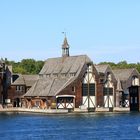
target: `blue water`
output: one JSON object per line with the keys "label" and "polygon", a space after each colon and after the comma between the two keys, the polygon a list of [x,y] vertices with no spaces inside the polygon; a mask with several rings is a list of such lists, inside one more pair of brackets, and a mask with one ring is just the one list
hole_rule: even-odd
{"label": "blue water", "polygon": [[140,113],[136,113],[116,114],[112,114],[108,113],[110,114],[80,114],[76,115],[72,114],[68,115],[52,115],[22,114],[10,114],[8,115],[4,114],[0,114],[0,140],[50,140],[85,140],[89,139],[93,140],[95,139],[104,140],[117,139],[115,140],[122,139],[132,139],[132,140],[136,139],[140,139]]}

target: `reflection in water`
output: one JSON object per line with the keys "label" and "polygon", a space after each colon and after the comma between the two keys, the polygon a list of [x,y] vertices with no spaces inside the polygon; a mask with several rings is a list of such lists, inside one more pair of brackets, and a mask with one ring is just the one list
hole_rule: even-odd
{"label": "reflection in water", "polygon": [[0,117],[0,140],[7,140],[12,139],[16,140],[16,139],[20,140],[33,139],[46,139],[65,140],[69,140],[73,139],[77,140],[82,139],[80,140],[91,139],[129,139],[139,138],[140,137],[140,133],[139,129],[140,125],[140,115],[139,113],[135,113],[119,114],[107,113],[109,114],[83,114],[73,115],[75,114],[67,115],[40,115],[34,114],[30,115],[24,114],[11,114],[7,115],[1,114]]}

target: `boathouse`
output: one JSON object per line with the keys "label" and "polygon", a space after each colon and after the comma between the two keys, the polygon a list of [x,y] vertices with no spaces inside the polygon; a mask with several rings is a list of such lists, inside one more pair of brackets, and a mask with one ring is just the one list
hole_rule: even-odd
{"label": "boathouse", "polygon": [[140,82],[139,73],[136,69],[132,68],[134,69],[123,69],[113,70],[113,72],[118,82],[117,83],[117,94],[116,92],[117,96],[116,101],[117,106],[124,107],[130,107],[130,111],[140,111],[140,86],[139,88]]}
{"label": "boathouse", "polygon": [[83,55],[71,56],[69,54],[69,45],[67,41],[67,38],[65,37],[62,47],[62,57],[52,58],[47,59],[42,69],[39,74],[39,78],[36,82],[27,92],[24,96],[24,100],[26,104],[26,107],[30,108],[34,107],[43,108],[56,108],[61,109],[65,108],[69,109],[80,108],[89,108],[94,110],[96,106],[97,83],[98,79],[98,74],[95,67],[94,67],[93,63],[87,55]]}

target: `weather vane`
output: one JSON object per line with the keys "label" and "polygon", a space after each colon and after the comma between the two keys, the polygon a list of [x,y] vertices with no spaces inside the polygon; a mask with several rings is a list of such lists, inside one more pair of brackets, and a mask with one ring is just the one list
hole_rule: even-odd
{"label": "weather vane", "polygon": [[63,33],[66,38],[66,31],[62,32],[62,35]]}

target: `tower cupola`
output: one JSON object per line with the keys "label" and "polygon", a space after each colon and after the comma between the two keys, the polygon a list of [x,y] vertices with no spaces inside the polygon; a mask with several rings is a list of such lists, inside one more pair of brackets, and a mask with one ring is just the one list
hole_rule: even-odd
{"label": "tower cupola", "polygon": [[66,37],[65,36],[64,41],[62,45],[62,57],[68,57],[69,55],[69,45]]}

